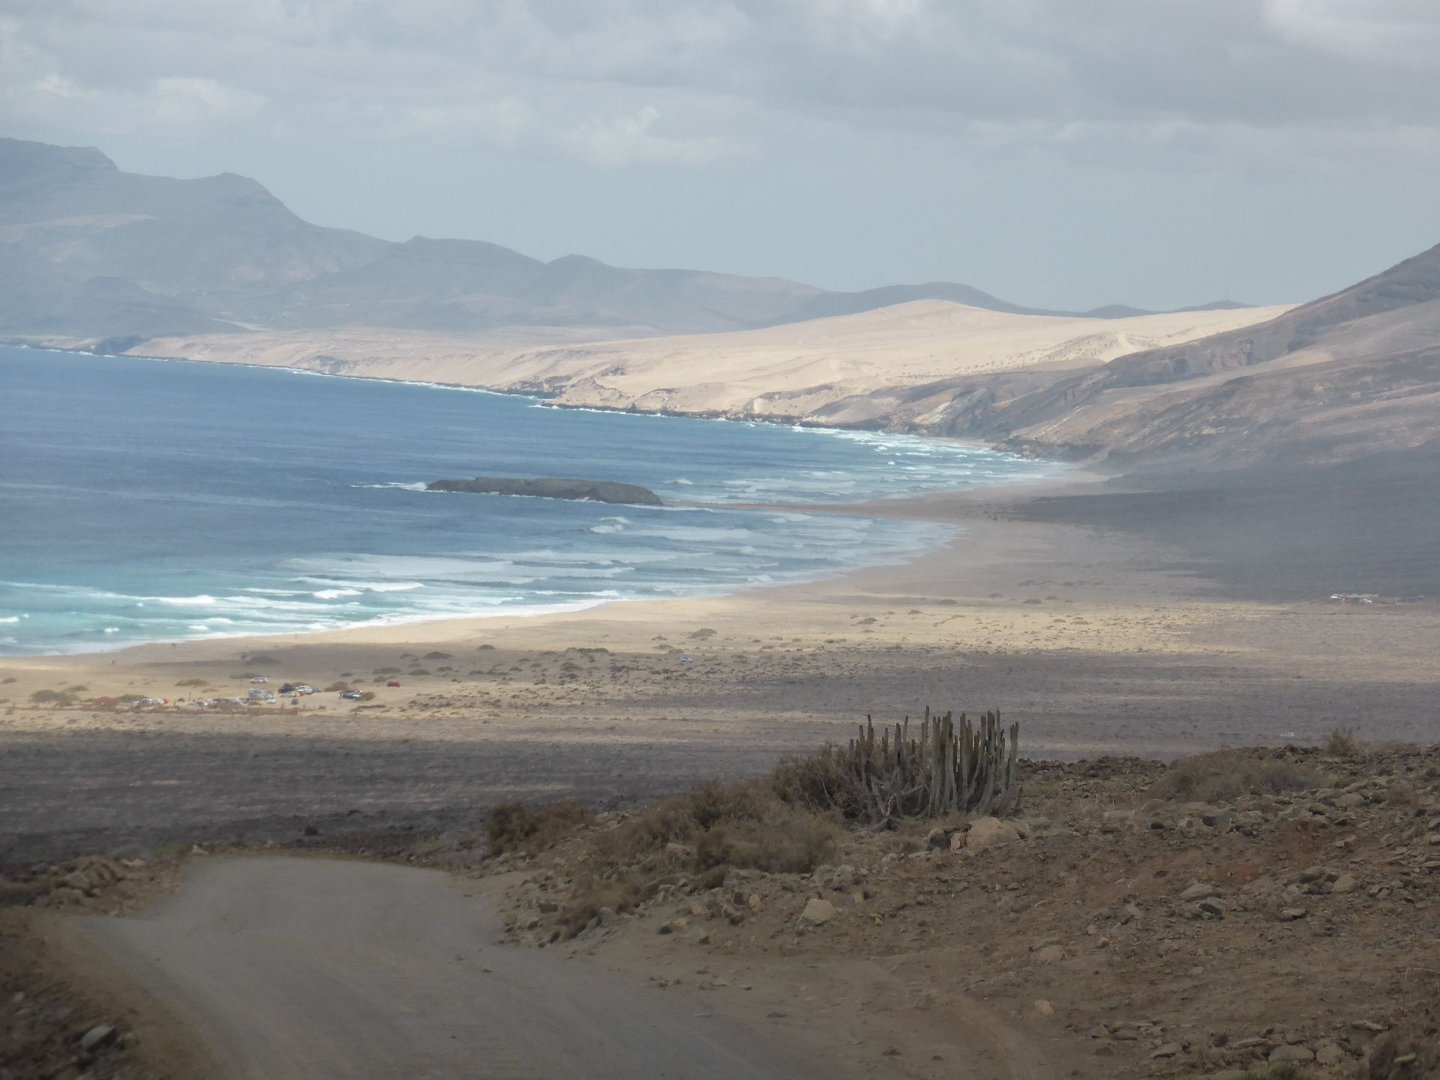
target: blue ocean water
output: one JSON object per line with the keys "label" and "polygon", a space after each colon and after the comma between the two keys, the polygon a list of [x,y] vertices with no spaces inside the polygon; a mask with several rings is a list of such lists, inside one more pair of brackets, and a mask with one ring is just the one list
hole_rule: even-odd
{"label": "blue ocean water", "polygon": [[[0,654],[87,651],[146,641],[331,629],[367,623],[575,609],[604,601],[705,594],[829,575],[858,565],[901,561],[946,540],[944,526],[738,505],[839,503],[1035,477],[1054,468],[964,445],[911,437],[549,408],[531,399],[443,387],[310,375],[282,370],[0,348]],[[644,484],[675,505],[652,508],[418,490],[427,480],[478,475],[582,477]]]}

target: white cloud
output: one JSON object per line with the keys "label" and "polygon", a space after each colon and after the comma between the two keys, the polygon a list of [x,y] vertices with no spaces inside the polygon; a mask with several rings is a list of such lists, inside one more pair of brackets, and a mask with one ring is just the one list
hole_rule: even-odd
{"label": "white cloud", "polygon": [[584,122],[561,137],[560,142],[581,160],[601,167],[614,168],[632,164],[676,164],[696,166],[746,155],[746,148],[719,137],[674,137],[663,135],[654,129],[662,114],[653,106],[647,104],[634,113]]}
{"label": "white cloud", "polygon": [[154,122],[168,129],[184,131],[214,123],[253,119],[260,113],[265,101],[263,96],[252,91],[227,87],[212,79],[188,77],[163,77],[155,80],[150,96],[151,101],[150,116]]}
{"label": "white cloud", "polygon": [[1340,56],[1385,66],[1401,65],[1433,68],[1440,63],[1440,7],[1431,0],[1266,0],[1264,7],[1266,21],[1276,32],[1300,45],[1312,47]]}

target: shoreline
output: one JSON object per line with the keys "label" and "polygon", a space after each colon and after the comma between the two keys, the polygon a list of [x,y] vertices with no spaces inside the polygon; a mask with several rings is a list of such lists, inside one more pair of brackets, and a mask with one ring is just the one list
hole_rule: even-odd
{"label": "shoreline", "polygon": [[[488,614],[448,615],[387,615],[374,620],[321,630],[221,634],[123,643],[59,652],[0,654],[0,671],[9,663],[113,656],[130,651],[223,643],[235,645],[254,644],[259,652],[267,641],[312,642],[351,637],[373,631],[402,631],[406,628],[456,624],[454,633],[475,631],[498,619],[533,620],[568,617],[627,605],[664,605],[706,602],[789,589],[804,589],[885,571],[942,554],[959,545],[965,533],[956,530],[942,544],[916,551],[898,562],[862,563],[805,579],[774,583],[749,583],[711,593],[703,592],[669,598],[647,597],[606,597],[537,611],[542,605]],[[695,508],[752,512],[805,513],[931,523],[960,530],[975,517],[955,507],[1018,503],[1034,497],[1061,496],[1104,480],[1098,474],[1073,473],[1069,478],[1039,477],[853,503],[743,503],[737,504],[671,503]],[[441,637],[454,636],[441,630]]]}
{"label": "shoreline", "polygon": [[268,364],[241,360],[179,356],[159,356],[131,353],[98,353],[85,349],[0,341],[0,345],[23,349],[105,359],[125,359],[227,366],[256,370],[282,371],[290,374],[430,388],[531,400],[539,407],[574,412],[587,412],[798,428],[820,432],[861,432],[931,440],[1007,454],[1025,460],[1048,461],[1052,459],[1033,458],[1009,448],[975,439],[913,431],[888,431],[880,420],[857,420],[850,423],[813,421],[802,417],[790,419],[766,416],[731,416],[723,410],[643,409],[627,406],[569,403],[557,400],[555,396],[532,390],[498,389],[476,384],[404,378],[344,371],[327,371],[284,364]]}
{"label": "shoreline", "polygon": [[[850,427],[759,418],[735,419],[713,415],[569,405],[548,405],[536,394],[440,382],[346,373],[328,373],[303,368],[211,359],[98,354],[75,348],[27,344],[15,347],[92,358],[190,364],[224,364],[258,370],[273,369],[300,375],[359,380],[525,399],[537,405],[579,411],[616,413],[805,429],[820,434],[842,438],[853,433],[980,449],[1030,461],[975,441],[906,433],[884,433],[865,426]],[[763,512],[865,517],[870,519],[926,521],[951,527],[957,523],[952,517],[931,511],[934,501],[962,497],[968,493],[1003,488],[1032,489],[1064,482],[1069,476],[1085,477],[1064,462],[1046,463],[1040,475],[854,502],[711,503],[671,500],[667,506],[747,513]],[[567,615],[609,605],[659,602],[656,597],[642,596],[578,598],[561,604],[540,603],[517,605],[517,610],[480,611],[463,616],[394,610],[351,624],[301,632],[306,638],[318,634],[342,634],[455,621],[478,621]],[[149,646],[187,645],[199,642],[230,642],[240,644],[295,638],[297,631],[281,629],[269,633],[213,632],[197,636],[164,637],[113,643],[102,639],[64,648],[5,653],[0,660],[15,661],[63,657],[106,656]],[[806,585],[887,565],[898,553],[903,563],[953,544],[953,538],[923,548],[882,555],[879,563],[857,551],[854,563],[825,570],[798,572],[795,578],[775,584],[740,582],[689,591],[677,599],[700,600],[764,589]]]}
{"label": "shoreline", "polygon": [[[595,808],[628,806],[688,790],[700,781],[759,775],[784,756],[847,740],[868,714],[884,724],[931,708],[976,714],[995,709],[1021,726],[1021,752],[1031,759],[1072,760],[1121,755],[1165,760],[1227,746],[1321,743],[1338,728],[1371,742],[1430,742],[1440,699],[1440,605],[1346,606],[1316,598],[1261,600],[1235,594],[1188,552],[1127,528],[1031,519],[1029,508],[1061,489],[1083,504],[1100,478],[1068,478],[885,505],[886,514],[921,515],[966,526],[950,545],[902,564],[868,568],[817,582],[758,588],[722,597],[640,601],[536,617],[465,619],[323,633],[136,646],[106,654],[0,660],[0,814],[12,827],[0,864],[102,850],[139,853],[167,843],[269,844],[314,827],[329,836],[473,827],[497,801],[577,799]],[[344,682],[375,697],[356,703],[325,692],[272,706],[198,707],[184,698],[244,696],[252,674],[324,688]],[[171,699],[166,708],[85,702],[124,695]],[[73,694],[68,705],[33,698],[46,690]]]}
{"label": "shoreline", "polygon": [[[479,821],[496,801],[574,798],[595,807],[624,806],[682,792],[703,780],[759,775],[784,756],[847,740],[868,714],[885,723],[931,708],[976,714],[994,709],[1019,724],[1026,757],[1065,760],[1121,755],[1168,759],[1230,745],[1318,744],[1339,728],[1370,742],[1430,742],[1440,717],[1440,603],[1348,605],[1328,601],[1343,570],[1359,584],[1381,563],[1403,597],[1435,575],[1428,506],[1411,488],[1382,489],[1358,475],[1342,490],[1332,476],[1299,486],[1288,475],[1226,495],[1221,475],[1166,488],[1076,471],[1060,477],[843,506],[805,505],[805,513],[855,513],[964,527],[947,545],[898,564],[855,569],[820,581],[757,587],[714,597],[633,601],[540,616],[501,615],[309,633],[136,645],[108,652],[0,660],[0,815],[11,825],[0,863],[98,850],[145,851],[160,843],[279,843],[309,826],[329,834],[448,829]],[[245,696],[251,676],[271,681],[351,686],[375,697],[352,703],[329,691],[272,707],[201,708],[188,699]],[[163,709],[86,702],[129,695],[171,700]],[[1326,508],[1325,519],[1294,513],[1297,498]]]}

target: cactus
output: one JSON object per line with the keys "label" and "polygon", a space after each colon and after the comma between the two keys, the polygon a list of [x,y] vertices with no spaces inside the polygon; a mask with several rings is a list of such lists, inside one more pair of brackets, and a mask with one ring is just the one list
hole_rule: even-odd
{"label": "cactus", "polygon": [[962,712],[957,721],[949,711],[936,717],[927,706],[917,735],[911,735],[909,716],[902,723],[882,730],[877,744],[875,724],[870,716],[839,758],[843,773],[860,794],[861,816],[875,825],[885,826],[902,817],[933,817],[955,812],[1002,815],[1018,810],[1019,794],[1015,766],[1018,749],[1018,723],[1003,728],[998,712],[985,713],[975,724]]}

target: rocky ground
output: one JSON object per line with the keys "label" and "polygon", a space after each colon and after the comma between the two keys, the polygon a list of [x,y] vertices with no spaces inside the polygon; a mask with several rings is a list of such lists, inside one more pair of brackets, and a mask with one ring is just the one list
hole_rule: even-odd
{"label": "rocky ground", "polygon": [[[1440,749],[1375,749],[1337,735],[1328,748],[1245,749],[1165,763],[1115,757],[1075,763],[1023,762],[1021,814],[1012,818],[910,822],[890,831],[832,828],[828,862],[802,874],[717,867],[693,873],[693,851],[678,842],[634,906],[601,907],[582,926],[572,919],[603,839],[645,811],[603,814],[561,832],[554,846],[487,857],[485,837],[470,827],[432,836],[405,832],[339,839],[301,837],[293,846],[446,868],[484,881],[507,910],[507,937],[519,946],[584,952],[651,982],[657,992],[727,998],[761,1022],[848,1037],[882,1076],[944,1076],[961,1014],[1020,1044],[1042,1064],[1008,1074],[1096,1077],[1418,1077],[1440,1075],[1435,1009],[1440,1003]],[[128,910],[167,887],[194,850],[125,861],[94,857],[17,872],[3,886],[7,917],[0,926],[7,1007],[0,1033],[0,1077],[149,1077],[142,1024],[124,1008],[85,997],[85,984],[49,978],[44,927],[54,913]],[[633,869],[612,862],[607,873],[618,879]]]}
{"label": "rocky ground", "polygon": [[547,853],[494,859],[476,871],[523,870],[508,890],[513,940],[532,946],[577,949],[618,957],[639,955],[661,981],[693,981],[729,996],[749,989],[745,971],[780,957],[796,969],[859,957],[904,976],[903,993],[883,1006],[893,1019],[895,1075],[944,1076],[943,1060],[926,1060],[928,1014],[958,1000],[977,1001],[1034,1036],[1065,1075],[1119,1077],[1415,1077],[1440,1075],[1433,1025],[1440,998],[1440,748],[1378,752],[1349,747],[1340,739],[1340,754],[1308,749],[1228,752],[1171,766],[1133,759],[1026,764],[1024,815],[1010,822],[960,820],[881,833],[846,832],[832,862],[804,875],[730,870],[718,884],[675,877],[632,912],[601,911],[572,943],[560,929],[586,847],[622,821],[613,814]]}

